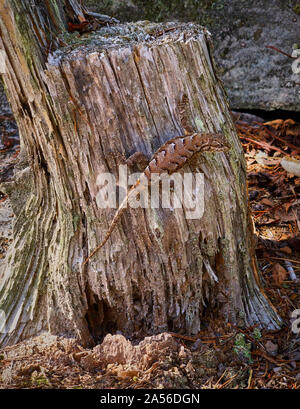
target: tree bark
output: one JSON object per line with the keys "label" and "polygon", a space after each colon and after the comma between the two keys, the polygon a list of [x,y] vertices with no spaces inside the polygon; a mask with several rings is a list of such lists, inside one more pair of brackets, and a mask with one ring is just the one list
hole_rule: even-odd
{"label": "tree bark", "polygon": [[[233,125],[222,86],[216,75],[210,53],[209,35],[197,25],[181,24],[156,25],[148,23],[129,24],[107,27],[91,34],[66,33],[65,26],[68,21],[81,22],[86,18],[85,11],[75,0],[69,1],[65,9],[54,0],[28,2],[24,0],[1,0],[0,46],[7,54],[7,72],[3,76],[6,90],[21,133],[21,151],[14,179],[0,187],[8,194],[14,210],[14,239],[0,271],[0,307],[6,320],[0,336],[0,343],[7,345],[46,331],[79,339],[84,344],[94,343],[108,332],[120,330],[127,335],[153,333],[169,330],[196,334],[212,313],[239,325],[257,324],[268,329],[279,328],[281,320],[264,295],[259,281],[254,250],[252,223],[247,203],[245,164],[242,149]],[[116,177],[122,155],[126,157],[135,152],[142,152],[149,157],[169,139],[184,133],[178,110],[178,101],[183,94],[188,96],[187,118],[195,131],[223,132],[232,147],[229,153],[207,153],[198,156],[180,172],[204,173],[205,211],[201,220],[189,220],[184,209],[128,209],[107,244],[83,268],[81,264],[103,238],[116,209],[102,209],[97,206],[97,175],[111,171]]]}

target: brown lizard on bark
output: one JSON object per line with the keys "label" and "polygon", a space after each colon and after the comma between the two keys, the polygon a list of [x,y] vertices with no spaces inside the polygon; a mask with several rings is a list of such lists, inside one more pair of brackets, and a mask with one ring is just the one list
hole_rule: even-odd
{"label": "brown lizard on bark", "polygon": [[[164,173],[171,174],[177,171],[185,165],[196,153],[229,151],[229,146],[226,142],[223,134],[217,133],[196,133],[175,137],[168,141],[156,151],[149,163],[140,177],[130,189],[125,198],[119,207],[115,214],[108,230],[103,240],[91,253],[85,260],[83,263],[84,266],[94,254],[105,245],[118,222],[127,208],[127,204],[133,196],[137,194],[138,188],[142,181],[151,183],[151,175]],[[190,130],[181,117],[181,121],[187,134]],[[142,185],[147,187],[147,184]]]}

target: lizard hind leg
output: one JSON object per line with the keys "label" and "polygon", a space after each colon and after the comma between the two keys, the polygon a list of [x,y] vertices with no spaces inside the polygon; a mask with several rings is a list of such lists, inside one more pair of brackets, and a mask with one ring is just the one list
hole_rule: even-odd
{"label": "lizard hind leg", "polygon": [[142,184],[140,179],[138,179],[136,183],[132,186],[128,193],[120,205],[114,216],[109,228],[100,244],[94,249],[84,261],[82,265],[84,266],[96,253],[97,252],[105,245],[112,233],[119,221],[121,217],[127,208],[128,203],[129,204],[132,197],[137,194],[136,190],[139,185],[141,185],[141,188],[144,189],[146,185],[145,184],[144,178],[142,178]]}
{"label": "lizard hind leg", "polygon": [[180,123],[184,131],[184,135],[190,135],[194,133],[195,131],[193,127],[192,127],[189,119],[190,115],[190,110],[189,101],[188,97],[186,93],[184,93],[181,98],[179,102],[177,104],[177,108],[179,115]]}

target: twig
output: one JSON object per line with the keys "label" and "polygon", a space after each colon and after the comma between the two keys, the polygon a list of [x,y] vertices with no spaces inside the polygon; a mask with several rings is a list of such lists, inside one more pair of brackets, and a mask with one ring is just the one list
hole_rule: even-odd
{"label": "twig", "polygon": [[248,384],[247,389],[250,389],[251,387],[252,377],[253,373],[253,369],[250,369],[250,374],[248,380]]}
{"label": "twig", "polygon": [[237,372],[236,374],[229,379],[218,388],[219,389],[221,389],[227,385],[232,382],[232,380],[236,378],[238,374]]}
{"label": "twig", "polygon": [[292,59],[296,59],[299,57],[295,57],[275,47],[270,45],[268,45],[264,47],[271,49],[272,49]]}
{"label": "twig", "polygon": [[168,32],[176,30],[176,29],[180,27],[178,26],[174,27],[168,28],[158,32],[154,32],[148,33],[151,35],[156,37],[156,38],[162,35],[163,35]]}
{"label": "twig", "polygon": [[222,379],[223,379],[224,376],[227,371],[227,367],[223,373],[214,386],[217,387]]}
{"label": "twig", "polygon": [[14,116],[12,115],[0,115],[0,120],[3,120],[14,121]]}
{"label": "twig", "polygon": [[[277,139],[292,149],[297,151],[300,152],[300,148],[286,141],[282,138],[272,133],[266,128],[266,130],[269,134],[271,136],[276,139]],[[286,151],[284,154],[287,155]]]}

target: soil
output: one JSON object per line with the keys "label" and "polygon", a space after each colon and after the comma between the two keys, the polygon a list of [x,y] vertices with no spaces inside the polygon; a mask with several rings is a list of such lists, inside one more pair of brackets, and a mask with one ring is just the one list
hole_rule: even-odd
{"label": "soil", "polygon": [[[263,287],[268,297],[285,322],[281,331],[269,332],[254,328],[239,328],[213,318],[197,336],[191,337],[183,334],[163,333],[139,340],[127,339],[120,333],[107,334],[100,344],[90,348],[84,348],[76,340],[45,334],[0,350],[0,388],[15,389],[23,388],[46,389],[90,389],[139,388],[186,389],[192,388],[211,389],[221,389],[225,388],[248,389],[274,388],[279,389],[300,389],[300,325],[295,321],[300,303],[300,267],[299,208],[300,178],[282,169],[280,162],[283,157],[300,158],[300,125],[291,120],[279,120],[268,122],[252,115],[233,113],[238,133],[244,147],[248,170],[248,182],[250,202],[257,235],[257,254]],[[11,241],[13,214],[6,196],[0,192],[0,259],[4,257]],[[1,158],[0,177],[2,181],[9,177],[17,158],[18,148],[15,144],[0,151]]]}

